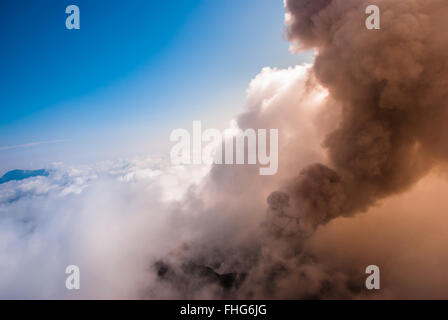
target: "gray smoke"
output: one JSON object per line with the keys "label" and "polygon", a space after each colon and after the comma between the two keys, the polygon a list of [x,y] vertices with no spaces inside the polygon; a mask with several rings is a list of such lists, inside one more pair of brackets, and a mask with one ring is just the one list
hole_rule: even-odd
{"label": "gray smoke", "polygon": [[[397,0],[362,1],[356,0],[287,0],[286,9],[289,14],[288,38],[299,48],[314,48],[317,52],[313,69],[314,74],[320,84],[329,90],[330,94],[343,108],[341,121],[338,128],[327,136],[324,143],[329,155],[330,168],[317,164],[303,169],[299,176],[291,182],[286,191],[306,222],[314,226],[326,223],[335,217],[352,214],[365,210],[381,198],[406,190],[422,177],[436,162],[445,161],[448,149],[446,123],[448,119],[447,97],[448,91],[446,74],[448,53],[448,41],[442,35],[447,25],[448,7],[446,1]],[[366,6],[376,4],[381,9],[381,30],[369,30],[364,26]]]}
{"label": "gray smoke", "polygon": [[[349,216],[365,210],[382,198],[407,190],[437,164],[443,164],[448,155],[448,128],[447,84],[448,38],[443,36],[448,23],[448,4],[443,0],[286,0],[287,22],[287,35],[295,50],[315,49],[316,57],[308,76],[309,87],[322,86],[328,90],[329,96],[326,100],[327,113],[331,114],[337,106],[342,109],[337,126],[321,140],[328,156],[325,163],[310,163],[304,167],[303,160],[295,165],[287,164],[287,171],[279,174],[289,182],[267,196],[268,210],[260,231],[254,237],[259,240],[241,250],[236,247],[224,253],[212,255],[216,247],[189,254],[180,267],[159,262],[159,275],[173,274],[174,279],[190,278],[192,283],[208,283],[213,286],[212,297],[265,298],[350,298],[362,296],[363,280],[359,272],[351,274],[345,270],[338,270],[322,264],[319,259],[307,246],[307,242],[317,228],[340,216]],[[381,9],[381,30],[367,30],[365,8],[374,3]],[[238,119],[241,128],[265,125],[258,111],[250,110]],[[289,150],[290,159],[299,156],[293,142],[282,150]],[[223,177],[234,171],[214,168],[215,177]],[[280,129],[291,130],[287,122]],[[227,269],[221,266],[232,259]],[[192,291],[186,290],[186,295],[191,297]],[[212,270],[223,270],[222,275]]]}
{"label": "gray smoke", "polygon": [[[164,160],[138,159],[84,168],[57,166],[48,175],[0,184],[0,297],[13,298],[269,298],[306,299],[391,297],[408,298],[447,297],[446,267],[448,263],[445,246],[447,201],[440,202],[448,185],[427,174],[431,168],[444,167],[448,154],[448,79],[447,75],[448,53],[448,2],[444,0],[285,0],[287,32],[293,51],[314,49],[315,59],[312,65],[295,66],[287,69],[265,68],[252,80],[247,91],[247,111],[236,119],[240,129],[279,129],[279,170],[276,176],[260,176],[254,165],[201,167],[195,166],[169,166]],[[366,265],[378,262],[387,287],[379,293],[367,292],[364,286]],[[64,269],[69,264],[78,264],[82,270],[82,289],[80,293],[66,290]],[[367,30],[365,8],[374,3],[381,9],[381,30]],[[425,175],[424,179],[408,194],[398,195],[414,186]],[[343,220],[368,209],[372,213]],[[376,206],[381,200],[388,203],[387,207]]]}

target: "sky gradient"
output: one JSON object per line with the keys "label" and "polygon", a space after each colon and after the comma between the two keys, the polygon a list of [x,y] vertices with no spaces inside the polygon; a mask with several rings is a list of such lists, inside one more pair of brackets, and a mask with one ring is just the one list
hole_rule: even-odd
{"label": "sky gradient", "polygon": [[[163,153],[167,151],[169,133],[175,128],[189,126],[194,119],[202,120],[208,126],[225,126],[230,118],[240,111],[244,103],[247,84],[264,66],[285,67],[311,59],[311,54],[293,57],[288,50],[289,45],[282,37],[284,30],[284,10],[282,1],[260,0],[255,7],[250,0],[215,1],[185,0],[170,2],[136,0],[124,5],[122,1],[72,1],[17,1],[8,0],[0,2],[0,35],[5,49],[0,51],[0,69],[3,75],[0,80],[0,171],[4,171],[18,166],[31,169],[54,161],[75,162],[87,162],[139,153]],[[65,7],[71,4],[79,5],[81,15],[81,30],[67,30],[65,26]]]}

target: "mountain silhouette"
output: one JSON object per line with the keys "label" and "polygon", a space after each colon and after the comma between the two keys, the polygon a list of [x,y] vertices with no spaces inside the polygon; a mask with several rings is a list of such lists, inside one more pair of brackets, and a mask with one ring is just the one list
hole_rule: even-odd
{"label": "mountain silhouette", "polygon": [[42,176],[48,176],[49,174],[48,170],[42,169],[38,169],[40,170],[13,170],[6,173],[0,178],[0,184],[2,184],[10,181],[17,180],[17,181],[22,180],[33,177]]}

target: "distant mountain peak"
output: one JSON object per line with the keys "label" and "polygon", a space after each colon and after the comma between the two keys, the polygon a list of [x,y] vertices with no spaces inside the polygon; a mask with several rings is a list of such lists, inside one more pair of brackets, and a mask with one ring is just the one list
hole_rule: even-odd
{"label": "distant mountain peak", "polygon": [[0,184],[15,180],[17,181],[27,179],[33,177],[44,176],[48,176],[49,172],[45,169],[33,170],[21,170],[18,169],[7,172],[0,178]]}

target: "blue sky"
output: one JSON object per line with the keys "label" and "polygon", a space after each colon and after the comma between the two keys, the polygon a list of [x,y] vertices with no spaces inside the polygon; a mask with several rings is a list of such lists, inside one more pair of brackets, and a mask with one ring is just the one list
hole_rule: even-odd
{"label": "blue sky", "polygon": [[[0,38],[2,45],[0,52],[0,170],[4,171],[17,166],[31,168],[55,161],[92,161],[135,154],[148,154],[162,152],[169,146],[169,134],[174,128],[189,126],[193,120],[202,120],[206,126],[216,126],[224,124],[243,107],[247,84],[264,66],[285,67],[309,60],[310,56],[292,56],[288,50],[288,44],[283,38],[283,1],[267,0],[187,0],[165,1],[133,0],[92,0],[54,1],[1,0],[0,5]],[[79,5],[81,15],[81,30],[67,30],[65,26],[65,7],[71,4]],[[21,148],[4,148],[20,144]]]}

